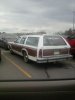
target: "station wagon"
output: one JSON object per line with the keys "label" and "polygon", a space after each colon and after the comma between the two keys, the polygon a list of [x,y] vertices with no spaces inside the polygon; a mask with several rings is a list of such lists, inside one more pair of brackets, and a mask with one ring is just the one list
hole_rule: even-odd
{"label": "station wagon", "polygon": [[44,63],[49,62],[62,61],[68,59],[72,57],[69,52],[70,48],[70,45],[68,43],[62,36],[54,35],[42,34],[44,35],[26,35],[20,36],[17,40],[13,42],[9,42],[9,49],[11,53],[16,53],[24,57],[24,61],[27,62],[30,60],[34,61],[38,63]]}

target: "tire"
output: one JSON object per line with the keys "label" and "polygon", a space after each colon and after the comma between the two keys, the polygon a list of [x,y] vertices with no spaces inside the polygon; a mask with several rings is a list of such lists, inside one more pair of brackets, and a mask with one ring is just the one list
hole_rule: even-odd
{"label": "tire", "polygon": [[15,54],[14,53],[11,48],[9,49],[11,54]]}
{"label": "tire", "polygon": [[27,63],[29,62],[28,56],[26,52],[23,52],[23,54],[24,62]]}
{"label": "tire", "polygon": [[10,53],[13,54],[13,52],[10,48]]}
{"label": "tire", "polygon": [[10,45],[8,47],[11,54],[13,54],[13,52]]}
{"label": "tire", "polygon": [[1,50],[0,52],[0,63],[1,61]]}
{"label": "tire", "polygon": [[1,56],[0,58],[0,63],[1,61]]}

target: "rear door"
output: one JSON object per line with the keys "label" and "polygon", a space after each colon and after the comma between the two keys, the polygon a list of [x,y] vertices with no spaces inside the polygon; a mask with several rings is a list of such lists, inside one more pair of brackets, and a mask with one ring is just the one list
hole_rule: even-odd
{"label": "rear door", "polygon": [[26,45],[26,49],[28,53],[28,55],[33,57],[37,57],[37,51],[38,47],[39,37],[34,36],[30,36],[27,38]]}

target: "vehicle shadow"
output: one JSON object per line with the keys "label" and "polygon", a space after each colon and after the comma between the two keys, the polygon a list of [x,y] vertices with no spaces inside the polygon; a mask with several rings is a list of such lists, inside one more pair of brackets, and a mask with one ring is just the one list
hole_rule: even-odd
{"label": "vehicle shadow", "polygon": [[44,63],[38,63],[31,61],[28,63],[30,64],[34,67],[45,68],[61,68],[66,67],[64,62],[56,62]]}
{"label": "vehicle shadow", "polygon": [[75,55],[73,55],[73,59],[75,62]]}
{"label": "vehicle shadow", "polygon": [[[53,68],[51,69],[56,68],[65,68],[66,70],[67,66],[68,65],[64,62],[66,61],[56,62],[44,63],[39,63],[29,60],[29,62],[27,63],[24,62],[23,57],[18,55],[14,53],[13,55],[18,58],[24,63],[28,66],[32,66],[32,67],[41,69],[44,68],[51,68],[49,69]],[[75,60],[74,58],[73,60]]]}

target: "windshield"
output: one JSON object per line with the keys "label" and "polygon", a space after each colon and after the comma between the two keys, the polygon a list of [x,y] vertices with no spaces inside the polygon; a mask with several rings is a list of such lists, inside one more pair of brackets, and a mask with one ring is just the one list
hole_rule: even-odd
{"label": "windshield", "polygon": [[0,80],[26,80],[55,80],[60,79],[58,80],[65,79],[75,79],[75,34],[75,29],[74,25],[75,19],[75,0],[0,0],[0,51],[1,49],[0,56]]}

